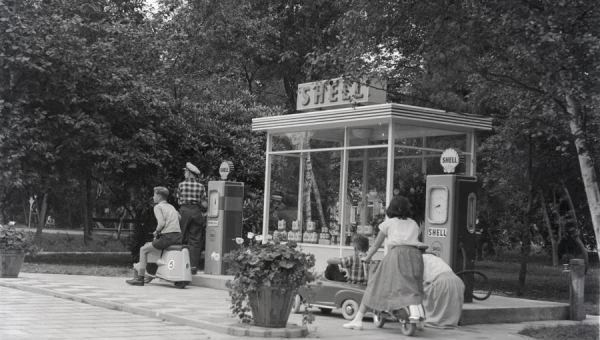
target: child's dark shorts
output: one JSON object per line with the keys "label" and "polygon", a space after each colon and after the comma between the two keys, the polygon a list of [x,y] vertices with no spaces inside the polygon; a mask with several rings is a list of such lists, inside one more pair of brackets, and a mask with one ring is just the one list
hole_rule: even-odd
{"label": "child's dark shorts", "polygon": [[152,241],[152,246],[157,249],[159,250],[163,250],[167,248],[172,245],[180,245],[182,241],[182,234],[177,232],[172,232],[174,233],[168,233],[160,234],[160,237]]}

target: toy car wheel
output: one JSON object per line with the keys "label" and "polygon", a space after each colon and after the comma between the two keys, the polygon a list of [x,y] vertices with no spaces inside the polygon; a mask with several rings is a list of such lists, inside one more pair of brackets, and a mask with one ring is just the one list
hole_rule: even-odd
{"label": "toy car wheel", "polygon": [[332,309],[328,308],[320,308],[321,313],[325,315],[328,315],[332,313]]}
{"label": "toy car wheel", "polygon": [[378,311],[374,311],[373,314],[373,321],[376,327],[378,328],[382,328],[386,322],[386,317],[382,312]]}
{"label": "toy car wheel", "polygon": [[187,286],[187,282],[181,281],[177,281],[179,282],[174,282],[175,287],[181,289],[185,288]]}
{"label": "toy car wheel", "polygon": [[403,335],[410,336],[414,335],[417,329],[417,325],[413,323],[406,323],[402,322],[401,325],[401,331]]}
{"label": "toy car wheel", "polygon": [[359,307],[358,303],[354,300],[350,299],[348,299],[343,302],[341,310],[342,310],[343,317],[348,320],[352,320],[355,316],[358,311]]}
{"label": "toy car wheel", "polygon": [[294,302],[292,308],[292,312],[294,313],[298,313],[300,312],[300,308],[302,304],[302,297],[299,295],[301,294],[296,294],[294,300]]}

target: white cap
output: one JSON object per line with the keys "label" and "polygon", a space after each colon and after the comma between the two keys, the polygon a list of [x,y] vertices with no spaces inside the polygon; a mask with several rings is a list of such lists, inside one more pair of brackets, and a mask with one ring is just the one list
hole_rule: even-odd
{"label": "white cap", "polygon": [[186,163],[186,168],[183,168],[188,170],[192,173],[196,175],[200,175],[200,171],[199,170],[196,166],[189,162]]}

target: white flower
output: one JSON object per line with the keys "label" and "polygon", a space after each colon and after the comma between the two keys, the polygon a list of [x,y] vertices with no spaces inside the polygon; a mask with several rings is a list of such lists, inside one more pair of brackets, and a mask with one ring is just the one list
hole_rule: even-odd
{"label": "white flower", "polygon": [[238,245],[242,245],[244,243],[244,239],[242,238],[235,238],[235,240]]}
{"label": "white flower", "polygon": [[11,221],[7,224],[10,226],[13,226],[17,223],[15,221]]}
{"label": "white flower", "polygon": [[255,236],[255,234],[251,232],[250,231],[247,235],[248,240],[249,239],[253,239]]}
{"label": "white flower", "polygon": [[211,259],[215,261],[219,261],[220,259],[220,254],[215,252],[214,251],[211,255]]}
{"label": "white flower", "polygon": [[263,235],[256,235],[255,238],[257,241],[262,241],[263,239]]}
{"label": "white flower", "polygon": [[266,237],[267,240],[269,240],[273,239],[273,236],[271,234],[267,234]]}

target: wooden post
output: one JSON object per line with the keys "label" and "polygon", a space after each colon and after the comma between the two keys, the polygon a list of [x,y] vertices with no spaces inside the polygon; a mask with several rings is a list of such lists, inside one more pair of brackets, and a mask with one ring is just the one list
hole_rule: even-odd
{"label": "wooden post", "polygon": [[581,321],[585,319],[586,315],[584,300],[584,283],[585,261],[582,259],[571,259],[570,264],[570,316],[571,320]]}

